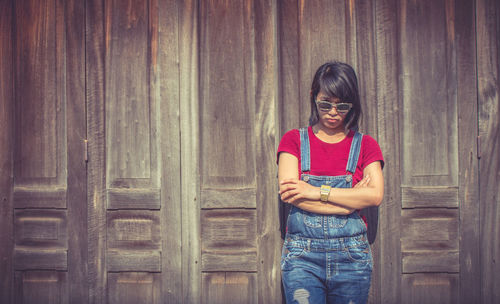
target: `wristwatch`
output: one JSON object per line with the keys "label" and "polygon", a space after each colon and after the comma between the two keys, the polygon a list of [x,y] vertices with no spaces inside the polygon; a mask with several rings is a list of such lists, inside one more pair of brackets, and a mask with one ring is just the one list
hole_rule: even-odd
{"label": "wristwatch", "polygon": [[325,185],[321,185],[320,190],[320,199],[322,202],[326,202],[328,201],[328,197],[331,190],[331,186]]}

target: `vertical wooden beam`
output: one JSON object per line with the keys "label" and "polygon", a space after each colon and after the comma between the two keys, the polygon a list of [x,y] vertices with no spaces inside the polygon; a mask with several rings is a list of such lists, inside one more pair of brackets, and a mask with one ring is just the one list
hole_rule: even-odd
{"label": "vertical wooden beam", "polygon": [[375,267],[380,267],[380,303],[401,303],[401,259],[400,236],[401,197],[400,190],[400,125],[399,121],[400,113],[398,75],[399,58],[398,53],[398,2],[394,0],[382,0],[376,2],[375,7],[376,70],[377,80],[376,89],[377,93],[378,119],[378,141],[381,147],[386,163],[384,171],[385,191],[384,201],[380,207],[380,225],[379,231],[380,240],[379,264]]}
{"label": "vertical wooden beam", "polygon": [[300,105],[301,101],[299,97],[300,92],[299,88],[300,70],[300,64],[299,57],[300,47],[298,33],[298,0],[284,0],[278,1],[279,7],[278,11],[279,47],[279,53],[280,97],[278,101],[278,106],[280,131],[278,141],[289,129],[297,128],[300,118]]}
{"label": "vertical wooden beam", "polygon": [[88,265],[89,287],[89,303],[106,303],[106,262],[105,258],[106,242],[106,234],[105,224],[106,220],[105,191],[105,178],[103,171],[106,156],[105,149],[104,85],[104,54],[105,50],[104,39],[104,0],[87,0],[86,5],[86,42],[85,46],[86,58],[86,69],[85,73],[86,81],[87,119],[88,149],[89,156],[87,181],[88,223]]}
{"label": "vertical wooden beam", "polygon": [[[182,225],[181,174],[181,169],[179,103],[180,90],[179,51],[179,2],[174,0],[159,1],[158,14],[159,22],[158,35],[157,72],[153,80],[155,100],[160,100],[160,125],[161,176],[161,235],[163,240],[162,245],[162,298],[165,303],[182,303],[183,294],[182,289],[183,282],[182,269]],[[156,14],[153,9],[150,14]]]}
{"label": "vertical wooden beam", "polygon": [[0,110],[0,141],[2,145],[0,149],[0,242],[0,283],[0,303],[12,303],[13,277],[13,261],[12,257],[13,247],[13,206],[12,202],[13,170],[13,140],[12,136],[13,132],[13,82],[12,77],[13,73],[12,66],[12,20],[13,12],[12,5],[13,1],[5,0],[1,0],[0,3]]}
{"label": "vertical wooden beam", "polygon": [[[372,1],[360,1],[349,5],[350,10],[355,10],[354,14],[356,19],[355,33],[357,68],[356,70],[358,77],[360,96],[363,114],[360,123],[360,131],[373,137],[378,140],[378,116],[376,59],[375,30],[375,13],[374,15],[375,3]],[[380,257],[380,241],[379,243],[380,232],[378,231],[379,207],[370,207],[362,210],[361,214],[366,216],[368,223],[368,238],[370,242],[373,255],[374,263],[369,300],[369,303],[380,303],[380,287],[381,282],[380,273],[380,269],[382,265],[378,264]]]}
{"label": "vertical wooden beam", "polygon": [[258,250],[257,257],[258,303],[277,303],[281,302],[280,251],[280,243],[277,184],[276,176],[275,153],[279,137],[279,128],[277,122],[278,71],[277,10],[277,1],[255,0],[255,81],[255,118],[255,151],[257,180],[257,246]]}
{"label": "vertical wooden beam", "polygon": [[197,0],[188,0],[179,5],[179,87],[180,117],[180,145],[182,153],[181,162],[181,190],[182,268],[182,298],[184,303],[200,303],[201,283],[200,219],[199,186],[199,127],[199,55],[198,36],[199,5]]}
{"label": "vertical wooden beam", "polygon": [[476,66],[475,31],[475,9],[473,1],[457,0],[455,4],[456,19],[461,21],[455,23],[457,71],[458,137],[459,159],[459,179],[460,245],[459,249],[460,273],[460,297],[460,303],[477,303],[480,299],[481,272],[480,261],[480,244],[479,240],[480,230],[479,224],[480,220],[480,207],[478,203],[479,195],[479,181],[476,137],[478,133],[477,114]]}
{"label": "vertical wooden beam", "polygon": [[[481,303],[496,303],[500,297],[500,193],[499,183],[500,161],[500,108],[499,93],[500,81],[499,77],[500,51],[499,43],[500,33],[500,5],[498,1],[492,0],[477,0],[476,5],[477,60],[478,108],[480,145],[479,143],[479,160],[480,226],[481,270],[480,276],[481,280]],[[479,280],[479,276],[473,279]]]}
{"label": "vertical wooden beam", "polygon": [[[87,248],[87,182],[85,153],[86,127],[85,88],[85,1],[72,0],[66,2],[65,8],[66,60],[66,94],[65,98],[66,102],[67,140],[67,155],[68,159],[67,166],[68,171],[67,188],[68,194],[67,198],[68,218],[71,223],[68,227],[68,234],[75,237],[68,237],[68,278],[70,303],[88,303]],[[64,7],[64,3],[60,4]]]}

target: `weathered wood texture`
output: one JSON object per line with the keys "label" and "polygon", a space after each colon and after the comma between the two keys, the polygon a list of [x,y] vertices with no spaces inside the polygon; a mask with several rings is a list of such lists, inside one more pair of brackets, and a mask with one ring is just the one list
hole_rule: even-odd
{"label": "weathered wood texture", "polygon": [[[278,58],[278,12],[277,1],[257,0],[254,5],[255,15],[255,107],[256,114],[255,119],[255,133],[256,183],[257,195],[256,199],[257,233],[257,277],[256,288],[249,284],[249,291],[254,294],[257,289],[257,303],[279,303],[281,299],[281,278],[279,274],[280,269],[281,243],[279,228],[279,222],[278,205],[276,199],[276,176],[275,153],[279,138],[279,121],[277,111],[278,107],[279,79],[278,69],[279,65]],[[249,294],[248,302],[253,300]]]}
{"label": "weathered wood texture", "polygon": [[11,147],[13,146],[13,111],[14,104],[12,101],[14,97],[13,86],[13,56],[12,33],[13,11],[12,1],[2,0],[0,3],[0,111],[0,142],[3,144],[0,150],[0,259],[0,303],[12,303],[14,283],[13,280],[13,268],[12,259],[14,231],[13,224],[13,199],[12,195],[13,185],[13,151]]}
{"label": "weathered wood texture", "polygon": [[[162,263],[161,294],[163,303],[181,303],[183,288],[182,284],[185,280],[182,275],[182,246],[183,238],[181,216],[183,205],[181,199],[181,164],[179,106],[180,87],[179,58],[179,25],[180,15],[171,12],[179,12],[179,2],[174,0],[158,2],[158,52],[156,56],[157,72],[154,78],[154,92],[156,100],[159,100],[161,117],[160,122],[161,179],[161,188],[164,189],[161,198],[162,207],[160,211],[160,222],[162,242]],[[152,7],[153,13],[156,8]]]}
{"label": "weathered wood texture", "polygon": [[66,99],[67,105],[66,109],[67,131],[68,175],[67,184],[68,194],[67,203],[68,209],[67,214],[70,221],[68,225],[68,236],[78,236],[68,238],[68,260],[69,268],[68,291],[70,303],[88,303],[88,286],[81,283],[88,281],[87,264],[87,184],[86,159],[84,142],[87,137],[86,121],[85,86],[85,2],[72,0],[73,1],[65,1],[66,46]]}
{"label": "weathered wood texture", "polygon": [[106,168],[105,132],[104,91],[104,56],[105,52],[104,37],[105,37],[103,4],[102,0],[90,0],[85,2],[86,32],[85,56],[86,66],[85,74],[86,80],[86,98],[87,118],[86,116],[88,143],[87,191],[88,228],[87,236],[88,240],[88,276],[89,302],[94,303],[106,303],[106,293],[105,289],[107,278],[105,250],[106,252],[106,230],[104,229],[106,221],[106,189],[104,168]]}
{"label": "weathered wood texture", "polygon": [[87,8],[89,40],[94,41],[87,49],[87,77],[93,77],[88,82],[88,119],[90,144],[89,189],[89,272],[97,278],[91,283],[91,301],[99,303],[110,302],[120,302],[123,297],[120,289],[135,290],[134,296],[126,300],[149,299],[154,302],[164,299],[180,303],[183,291],[181,269],[181,209],[180,186],[179,89],[178,50],[177,37],[178,15],[165,15],[170,10],[177,10],[177,3],[172,2],[144,1],[89,1]]}
{"label": "weathered wood texture", "polygon": [[255,273],[234,272],[218,273],[209,273],[211,272],[202,274],[202,289],[203,291],[200,303],[208,304],[239,303],[243,304],[260,303],[256,294],[257,287],[257,274]]}
{"label": "weathered wood texture", "polygon": [[201,267],[200,224],[200,135],[201,127],[199,123],[200,91],[199,83],[200,81],[199,36],[198,32],[200,19],[199,4],[197,0],[188,0],[179,4],[179,108],[180,122],[179,126],[180,134],[180,150],[183,154],[180,159],[181,187],[181,224],[182,252],[181,265],[182,303],[189,303],[199,302],[201,294]]}
{"label": "weathered wood texture", "polygon": [[459,209],[460,244],[459,253],[460,264],[459,287],[460,285],[458,303],[491,303],[495,301],[481,301],[481,274],[481,270],[480,223],[482,219],[480,215],[481,206],[478,202],[480,195],[479,189],[478,150],[476,138],[478,133],[478,127],[476,55],[476,30],[474,1],[458,0],[455,5],[456,9],[455,19],[460,21],[455,23],[455,34],[457,53],[456,59],[457,79],[458,124],[459,128],[458,138],[459,154],[459,187],[458,191]]}
{"label": "weathered wood texture", "polygon": [[401,127],[400,118],[401,114],[400,110],[399,89],[400,91],[398,63],[400,59],[399,55],[397,13],[398,2],[394,0],[383,0],[376,3],[374,10],[375,19],[376,71],[376,96],[378,129],[377,136],[386,164],[384,171],[384,183],[385,187],[384,200],[380,207],[378,249],[374,254],[374,281],[372,288],[379,290],[379,298],[370,298],[371,303],[401,303],[401,259],[400,236],[401,194],[400,190],[401,178],[400,174],[401,170],[400,155],[402,141],[400,131]]}
{"label": "weathered wood texture", "polygon": [[481,298],[484,303],[492,303],[497,301],[500,296],[500,241],[500,175],[500,103],[499,98],[500,76],[499,70],[500,58],[499,40],[500,36],[500,2],[481,0],[476,2],[477,46],[477,72],[479,131],[480,140],[479,153],[480,158],[479,169],[479,174],[481,233],[480,245],[481,251]]}
{"label": "weathered wood texture", "polygon": [[[460,272],[460,261],[459,246],[470,246],[466,243],[459,244],[460,229],[468,229],[459,225],[460,218],[459,201],[460,186],[459,164],[467,164],[459,161],[460,151],[458,145],[459,138],[462,128],[468,129],[475,121],[458,122],[458,101],[465,97],[458,95],[458,75],[460,71],[457,65],[457,58],[463,50],[457,46],[456,35],[460,25],[455,24],[457,10],[463,9],[456,1],[404,1],[400,2],[399,19],[401,54],[400,67],[400,94],[402,110],[402,158],[401,176],[403,208],[419,208],[417,209],[403,209],[401,216],[401,242],[403,281],[407,288],[402,288],[402,299],[414,298],[414,294],[421,292],[439,301],[456,300],[461,285],[456,282],[457,276],[447,276],[443,277],[443,273],[451,274]],[[417,280],[409,279],[414,276],[405,274],[420,273]],[[438,294],[451,296],[446,299],[436,298]],[[467,88],[467,83],[460,83],[463,87]],[[450,278],[454,279],[448,283],[443,283]],[[440,193],[439,197],[432,197]]]}
{"label": "weathered wood texture", "polygon": [[[239,295],[241,302],[258,300],[263,303],[280,301],[278,269],[279,243],[278,227],[274,219],[277,215],[274,184],[268,182],[275,178],[274,152],[276,147],[275,128],[275,117],[277,78],[276,2],[262,1],[200,1],[200,103],[200,136],[201,262],[202,276],[227,277],[232,275],[226,271],[247,272],[254,279],[238,280],[239,284],[253,284],[242,288],[249,290]],[[202,282],[202,295],[209,296],[204,301],[215,303],[220,301],[219,296],[235,293],[233,280],[222,281],[209,279]]]}
{"label": "weathered wood texture", "polygon": [[[85,165],[82,151],[85,132],[85,120],[82,63],[83,28],[82,15],[75,15],[74,3],[55,0],[41,1],[13,1],[12,35],[13,39],[13,95],[13,132],[15,140],[11,148],[14,153],[12,212],[14,219],[14,250],[11,258],[14,273],[8,273],[15,281],[13,302],[33,302],[57,300],[62,303],[68,303],[71,295],[73,302],[86,301],[87,288],[80,283],[87,279],[85,267],[86,259],[86,212]],[[67,35],[67,27],[71,28],[71,36]],[[69,238],[70,233],[79,237]],[[64,22],[71,17],[71,22]]]}

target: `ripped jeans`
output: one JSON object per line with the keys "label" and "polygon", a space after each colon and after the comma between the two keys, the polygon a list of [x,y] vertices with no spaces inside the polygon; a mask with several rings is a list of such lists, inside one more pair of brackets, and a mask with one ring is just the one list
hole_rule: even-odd
{"label": "ripped jeans", "polygon": [[358,304],[367,302],[373,265],[370,247],[365,233],[357,236],[327,239],[308,238],[297,236],[287,235],[283,248],[281,263],[282,277],[286,299],[286,303],[295,303],[300,304],[337,303],[344,304],[353,303]]}

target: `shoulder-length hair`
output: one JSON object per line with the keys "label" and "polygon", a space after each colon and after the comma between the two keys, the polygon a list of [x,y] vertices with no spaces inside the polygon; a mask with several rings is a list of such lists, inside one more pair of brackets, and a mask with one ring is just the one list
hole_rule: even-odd
{"label": "shoulder-length hair", "polygon": [[356,74],[353,68],[349,64],[334,61],[325,63],[318,68],[312,81],[310,98],[311,112],[309,123],[311,126],[315,124],[319,121],[319,115],[315,101],[320,91],[327,95],[329,97],[335,97],[340,98],[341,102],[352,103],[352,108],[348,113],[344,121],[344,125],[346,130],[352,129],[357,131],[361,113],[361,106],[359,97],[358,84]]}

